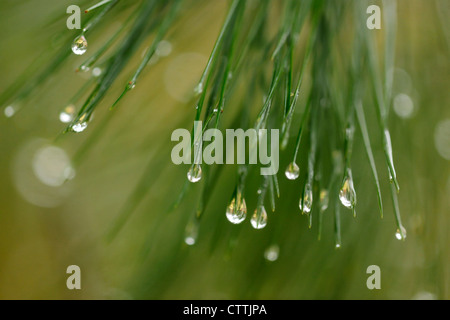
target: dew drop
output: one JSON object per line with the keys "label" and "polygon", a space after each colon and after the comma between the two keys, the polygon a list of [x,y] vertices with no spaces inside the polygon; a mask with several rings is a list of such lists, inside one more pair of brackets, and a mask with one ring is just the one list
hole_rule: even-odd
{"label": "dew drop", "polygon": [[188,224],[186,227],[185,232],[185,236],[184,241],[187,245],[191,246],[195,244],[197,240],[198,234],[198,224],[195,223],[191,221]]}
{"label": "dew drop", "polygon": [[75,106],[72,104],[71,104],[64,108],[64,109],[59,115],[59,120],[63,123],[70,123],[73,119],[75,112]]}
{"label": "dew drop", "polygon": [[83,72],[87,72],[91,69],[89,67],[83,64],[83,65],[80,66],[78,70],[81,70]]}
{"label": "dew drop", "polygon": [[298,166],[295,162],[291,162],[286,169],[285,174],[288,180],[294,180],[298,178],[299,177],[299,173],[300,171]]}
{"label": "dew drop", "polygon": [[308,214],[310,213],[312,208],[313,198],[312,188],[310,184],[309,183],[305,185],[305,187],[304,194],[302,199],[300,199],[299,205],[300,211],[301,209],[302,214]]}
{"label": "dew drop", "polygon": [[75,38],[72,44],[72,50],[74,54],[79,55],[83,55],[87,50],[88,44],[86,39],[83,34]]}
{"label": "dew drop", "polygon": [[251,219],[251,225],[256,229],[263,229],[267,224],[267,213],[264,207],[265,206],[260,205],[255,211]]}
{"label": "dew drop", "polygon": [[201,180],[202,174],[201,164],[193,164],[187,174],[188,180],[193,183],[195,183]]}
{"label": "dew drop", "polygon": [[279,255],[279,246],[277,245],[271,245],[265,250],[264,254],[264,258],[269,261],[272,262],[276,261],[278,259]]}
{"label": "dew drop", "polygon": [[85,121],[86,115],[83,115],[76,123],[71,126],[72,131],[77,132],[75,133],[80,133],[82,132],[87,128],[88,124],[86,120]]}
{"label": "dew drop", "polygon": [[135,88],[136,84],[136,82],[134,81],[130,81],[127,85],[128,90],[131,90]]}
{"label": "dew drop", "polygon": [[349,168],[345,177],[343,181],[341,189],[339,193],[339,198],[341,202],[346,208],[353,209],[356,203],[356,193],[353,184],[352,176]]}
{"label": "dew drop", "polygon": [[238,195],[234,198],[232,200],[227,208],[226,212],[226,216],[229,221],[234,224],[238,224],[242,223],[245,219],[247,214],[247,209],[245,200],[238,192]]}
{"label": "dew drop", "polygon": [[405,240],[407,235],[406,229],[402,226],[400,226],[400,229],[397,229],[395,235],[396,239],[399,240]]}
{"label": "dew drop", "polygon": [[193,237],[188,235],[188,236],[185,237],[185,243],[190,246],[194,245],[196,241],[197,240]]}

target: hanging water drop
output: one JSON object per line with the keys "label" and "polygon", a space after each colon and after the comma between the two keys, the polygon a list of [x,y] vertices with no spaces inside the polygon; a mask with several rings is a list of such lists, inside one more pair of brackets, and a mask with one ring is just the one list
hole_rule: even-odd
{"label": "hanging water drop", "polygon": [[267,224],[267,213],[264,207],[265,206],[260,205],[255,211],[251,219],[251,225],[256,229],[263,229]]}
{"label": "hanging water drop", "polygon": [[347,169],[347,173],[343,181],[341,189],[339,193],[339,198],[341,202],[345,207],[353,210],[356,204],[356,193],[353,185],[353,181],[351,171],[350,169]]}
{"label": "hanging water drop", "polygon": [[75,106],[72,104],[71,104],[64,108],[64,110],[59,114],[59,118],[62,123],[70,123],[73,119],[75,112]]}
{"label": "hanging water drop", "polygon": [[290,180],[294,180],[298,178],[299,177],[299,173],[300,171],[298,166],[295,162],[291,162],[288,166],[285,172],[286,177]]}
{"label": "hanging water drop", "polygon": [[76,123],[71,126],[72,131],[76,132],[77,133],[83,132],[87,127],[88,125],[87,121],[85,120],[86,116],[85,113],[84,115],[80,117],[80,118]]}
{"label": "hanging water drop", "polygon": [[80,70],[83,72],[87,72],[91,69],[89,67],[83,64],[83,65],[80,66],[77,70],[77,71]]}
{"label": "hanging water drop", "polygon": [[193,164],[187,174],[188,180],[193,183],[195,183],[201,180],[202,174],[201,164]]}
{"label": "hanging water drop", "polygon": [[245,219],[247,214],[247,210],[246,203],[244,197],[243,199],[241,195],[238,191],[238,195],[234,198],[232,200],[227,208],[226,212],[226,216],[229,221],[234,224],[238,224],[242,223]]}
{"label": "hanging water drop", "polygon": [[397,239],[398,240],[405,240],[406,238],[407,233],[405,228],[402,226],[400,226],[400,229],[397,229],[395,235],[395,236]]}
{"label": "hanging water drop", "polygon": [[83,55],[87,50],[88,44],[86,39],[83,34],[75,38],[72,44],[72,50],[74,54],[79,55]]}
{"label": "hanging water drop", "polygon": [[198,224],[194,221],[190,221],[187,225],[185,230],[185,234],[184,241],[187,245],[191,246],[195,244],[197,240],[198,234]]}
{"label": "hanging water drop", "polygon": [[308,182],[305,186],[303,197],[304,198],[301,198],[299,203],[299,207],[303,215],[304,214],[308,214],[311,212],[313,200],[313,194],[311,185]]}
{"label": "hanging water drop", "polygon": [[136,84],[137,83],[133,80],[134,81],[130,81],[127,85],[128,90],[131,90],[135,88]]}
{"label": "hanging water drop", "polygon": [[277,245],[271,245],[265,250],[264,254],[264,258],[269,261],[272,262],[276,261],[278,259],[279,253],[279,246]]}

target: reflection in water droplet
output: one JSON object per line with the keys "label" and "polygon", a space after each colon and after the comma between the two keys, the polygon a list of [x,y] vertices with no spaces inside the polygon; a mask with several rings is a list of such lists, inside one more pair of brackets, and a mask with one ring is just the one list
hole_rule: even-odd
{"label": "reflection in water droplet", "polygon": [[404,118],[409,118],[412,116],[414,109],[414,103],[410,96],[406,94],[402,93],[400,93],[394,98],[393,107],[394,110],[399,117]]}
{"label": "reflection in water droplet", "polygon": [[294,180],[298,178],[299,176],[299,172],[300,172],[299,168],[297,164],[293,162],[291,162],[286,169],[285,173],[286,177],[290,180]]}
{"label": "reflection in water droplet", "polygon": [[434,136],[435,146],[438,152],[444,159],[449,160],[450,160],[450,119],[445,119],[437,124]]}
{"label": "reflection in water droplet", "polygon": [[273,262],[277,260],[279,256],[279,246],[277,245],[271,245],[265,250],[264,255],[265,259],[269,261]]}
{"label": "reflection in water droplet", "polygon": [[260,205],[255,211],[251,219],[251,225],[256,229],[263,229],[267,224],[267,214],[265,209],[264,206]]}
{"label": "reflection in water droplet", "polygon": [[75,38],[72,44],[72,50],[74,54],[79,55],[83,55],[87,50],[88,44],[86,39],[83,34]]}
{"label": "reflection in water droplet", "polygon": [[347,169],[347,173],[343,181],[341,189],[339,193],[339,198],[341,202],[345,207],[353,210],[356,204],[356,193],[353,185],[353,181],[351,171],[350,169]]}
{"label": "reflection in water droplet", "polygon": [[400,229],[397,229],[395,235],[395,236],[397,239],[398,240],[405,240],[407,235],[406,229],[402,226],[400,226]]}
{"label": "reflection in water droplet", "polygon": [[243,222],[245,220],[247,212],[247,209],[245,200],[240,193],[239,191],[237,195],[235,198],[234,197],[227,208],[226,212],[226,216],[229,221],[234,224],[239,224]]}
{"label": "reflection in water droplet", "polygon": [[75,112],[75,107],[73,104],[69,104],[59,115],[59,118],[62,123],[70,123],[73,119]]}
{"label": "reflection in water droplet", "polygon": [[303,215],[304,214],[308,214],[311,212],[313,200],[313,194],[311,185],[308,182],[305,186],[305,188],[303,198],[301,198],[299,203],[299,207]]}
{"label": "reflection in water droplet", "polygon": [[193,164],[187,174],[187,177],[190,182],[195,183],[201,180],[202,174],[201,164]]}
{"label": "reflection in water droplet", "polygon": [[84,121],[80,120],[71,127],[72,131],[77,132],[75,133],[80,133],[84,131],[87,127],[88,125],[86,121]]}
{"label": "reflection in water droplet", "polygon": [[7,106],[4,110],[4,115],[8,118],[12,117],[15,113],[16,111],[14,107],[10,105],[11,106]]}

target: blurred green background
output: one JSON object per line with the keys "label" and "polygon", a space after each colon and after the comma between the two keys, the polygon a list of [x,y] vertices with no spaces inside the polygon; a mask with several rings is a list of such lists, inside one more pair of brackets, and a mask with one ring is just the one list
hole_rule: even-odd
{"label": "blurred green background", "polygon": [[[450,1],[398,0],[398,27],[394,89],[394,107],[389,122],[400,189],[399,199],[403,220],[408,233],[407,241],[395,240],[395,226],[381,146],[375,142],[373,146],[380,176],[385,207],[384,220],[379,217],[376,195],[361,138],[356,138],[353,163],[355,185],[358,195],[357,218],[342,210],[342,249],[335,250],[332,213],[325,212],[324,238],[318,242],[316,228],[308,229],[307,220],[298,210],[299,183],[285,180],[283,171],[288,162],[282,154],[279,176],[281,193],[275,213],[269,212],[269,225],[263,230],[253,230],[247,220],[240,226],[231,225],[225,218],[225,208],[231,197],[236,167],[225,166],[200,226],[197,242],[193,247],[184,243],[184,229],[196,207],[199,186],[194,186],[178,209],[168,212],[185,182],[187,167],[173,165],[170,160],[171,134],[174,129],[191,127],[194,111],[190,94],[201,74],[225,17],[229,1],[190,1],[170,34],[171,53],[146,71],[135,90],[129,94],[114,112],[108,111],[139,59],[140,53],[114,84],[85,133],[59,136],[64,127],[57,117],[72,95],[86,80],[87,75],[73,72],[86,57],[73,56],[28,98],[13,117],[0,116],[0,299],[404,299],[450,299],[450,107],[450,44]],[[65,36],[73,39],[78,33],[65,28],[65,9],[78,1],[48,1],[2,0],[0,4],[1,56],[0,92],[4,90],[38,58],[38,66],[63,45]],[[104,239],[144,172],[148,172],[147,193],[119,234],[111,243]],[[89,141],[92,145],[73,163],[75,178],[63,184],[57,174],[67,157],[74,158]],[[81,267],[82,290],[71,291],[66,288],[66,267],[74,264]],[[89,36],[90,50],[121,23],[119,19],[103,25]],[[368,290],[366,269],[370,264],[381,267],[381,290]],[[265,258],[266,249],[275,245],[280,249],[276,262]],[[255,199],[249,198],[249,213],[253,211]],[[234,239],[234,249],[229,249],[230,239]],[[255,194],[258,181],[252,181]],[[60,149],[46,149],[50,144]]]}

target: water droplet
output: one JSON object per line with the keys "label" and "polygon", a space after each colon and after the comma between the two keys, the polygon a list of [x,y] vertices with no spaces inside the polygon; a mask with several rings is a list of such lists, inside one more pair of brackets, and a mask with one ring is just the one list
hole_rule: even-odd
{"label": "water droplet", "polygon": [[73,132],[80,133],[82,132],[87,128],[88,124],[86,120],[85,121],[86,116],[84,113],[83,117],[82,115],[79,120],[74,124],[73,124],[71,128]]}
{"label": "water droplet", "polygon": [[188,180],[193,183],[195,183],[201,180],[202,174],[201,164],[193,164],[187,174]]}
{"label": "water droplet", "polygon": [[265,206],[260,205],[255,211],[251,219],[251,225],[256,229],[263,229],[267,224],[267,213],[264,207]]}
{"label": "water droplet", "polygon": [[336,243],[335,247],[336,249],[340,249],[341,248],[341,244],[337,243]]}
{"label": "water droplet", "polygon": [[242,223],[245,219],[247,214],[247,209],[245,199],[243,199],[239,192],[236,197],[232,199],[232,200],[227,208],[226,212],[226,216],[229,221],[234,224],[238,224]]}
{"label": "water droplet", "polygon": [[186,236],[185,239],[185,243],[190,246],[194,245],[196,241],[196,239],[194,237],[190,236]]}
{"label": "water droplet", "polygon": [[269,261],[273,262],[277,260],[279,256],[279,246],[277,245],[271,245],[265,250],[264,255],[265,259]]}
{"label": "water droplet", "polygon": [[85,65],[81,65],[79,69],[80,70],[84,72],[87,72],[91,69],[89,67]]}
{"label": "water droplet", "polygon": [[313,200],[313,194],[311,185],[309,183],[305,185],[305,187],[304,194],[302,199],[300,199],[299,205],[300,211],[301,209],[302,214],[308,214],[311,212]]}
{"label": "water droplet", "polygon": [[79,55],[83,55],[87,50],[88,44],[86,39],[83,34],[75,38],[72,44],[72,50],[74,54]]}
{"label": "water droplet", "polygon": [[195,244],[197,240],[198,234],[198,224],[192,221],[187,224],[185,231],[185,236],[184,241],[187,245],[191,246]]}
{"label": "water droplet", "polygon": [[15,113],[16,111],[14,107],[10,105],[11,106],[7,106],[4,110],[4,115],[8,118],[12,117]]}
{"label": "water droplet", "polygon": [[407,235],[406,229],[402,226],[400,226],[400,229],[397,229],[395,235],[395,236],[397,239],[398,240],[405,240]]}
{"label": "water droplet", "polygon": [[286,169],[285,174],[287,178],[287,179],[292,180],[298,179],[300,170],[298,166],[295,162],[291,162]]}
{"label": "water droplet", "polygon": [[134,81],[130,81],[127,85],[128,90],[131,90],[135,88],[136,84],[136,82]]}
{"label": "water droplet", "polygon": [[339,198],[341,202],[346,208],[353,209],[356,203],[356,193],[353,184],[352,176],[349,168],[342,184],[342,185],[341,189],[339,193]]}
{"label": "water droplet", "polygon": [[322,212],[326,210],[328,208],[329,202],[329,192],[326,190],[321,190],[320,195],[320,209]]}
{"label": "water droplet", "polygon": [[64,110],[59,114],[59,118],[62,123],[70,123],[73,119],[75,112],[75,106],[72,104],[71,104],[64,108]]}

